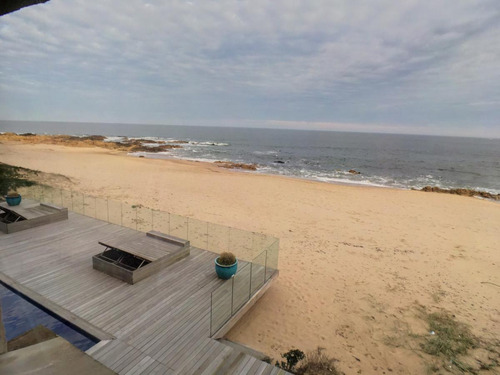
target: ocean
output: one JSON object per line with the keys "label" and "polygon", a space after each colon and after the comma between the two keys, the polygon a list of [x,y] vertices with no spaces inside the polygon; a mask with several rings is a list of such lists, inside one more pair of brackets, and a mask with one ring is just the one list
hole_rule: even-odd
{"label": "ocean", "polygon": [[[443,188],[466,188],[500,194],[500,139],[492,139],[386,134],[293,130],[188,126],[80,123],[0,121],[0,132],[7,132],[47,134],[98,135],[108,136],[110,140],[118,141],[123,137],[140,138],[153,145],[157,140],[178,141],[182,148],[160,153],[136,153],[135,155],[156,158],[175,158],[213,162],[218,160],[259,165],[256,171],[247,173],[263,173],[295,177],[326,182],[411,189],[420,189],[425,186],[435,186]],[[349,170],[355,170],[361,174],[352,174]]]}

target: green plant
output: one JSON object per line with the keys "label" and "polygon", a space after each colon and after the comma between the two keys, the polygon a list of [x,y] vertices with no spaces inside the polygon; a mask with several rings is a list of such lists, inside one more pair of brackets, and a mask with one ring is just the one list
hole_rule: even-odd
{"label": "green plant", "polygon": [[36,183],[25,178],[21,172],[23,169],[19,167],[16,167],[1,163],[0,164],[0,195],[3,196],[10,192],[15,190],[20,187],[31,186]]}
{"label": "green plant", "polygon": [[465,324],[455,321],[451,314],[444,312],[432,313],[427,315],[426,319],[429,325],[429,331],[433,333],[430,337],[426,338],[425,342],[421,344],[422,350],[428,354],[438,356],[442,355],[446,358],[451,359],[456,358],[457,355],[464,354],[470,349],[476,347],[476,339]]}
{"label": "green plant", "polygon": [[304,359],[305,355],[301,350],[297,349],[292,349],[287,352],[282,354],[281,357],[287,360],[285,361],[287,362],[282,361],[280,362],[276,361],[276,367],[278,367],[286,371],[293,371],[296,365],[303,359]]}
{"label": "green plant", "polygon": [[297,369],[296,374],[301,375],[339,375],[344,374],[336,369],[335,365],[336,359],[330,357],[324,353],[324,348],[318,347],[317,349],[307,354],[302,362],[300,367]]}
{"label": "green plant", "polygon": [[236,264],[236,258],[234,254],[230,252],[222,252],[219,257],[217,261],[219,265],[223,265],[228,266],[233,265],[235,262]]}

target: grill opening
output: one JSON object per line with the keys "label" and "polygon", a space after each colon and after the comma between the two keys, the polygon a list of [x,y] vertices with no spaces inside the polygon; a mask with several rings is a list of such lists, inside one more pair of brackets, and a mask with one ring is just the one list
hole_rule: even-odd
{"label": "grill opening", "polygon": [[17,222],[26,220],[25,218],[19,215],[9,211],[10,212],[6,212],[0,211],[0,221],[4,223],[9,224]]}
{"label": "grill opening", "polygon": [[152,262],[147,260],[140,257],[136,256],[115,248],[107,248],[104,252],[97,256],[107,262],[115,264],[125,269],[133,271],[142,267]]}

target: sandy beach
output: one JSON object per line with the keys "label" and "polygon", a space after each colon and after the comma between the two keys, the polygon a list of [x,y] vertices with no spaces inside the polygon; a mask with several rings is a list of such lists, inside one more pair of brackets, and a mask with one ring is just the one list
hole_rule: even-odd
{"label": "sandy beach", "polygon": [[429,359],[411,340],[410,333],[424,334],[428,328],[418,314],[423,305],[428,311],[446,310],[471,327],[472,332],[479,337],[489,340],[500,336],[500,230],[500,203],[474,198],[385,188],[346,186],[224,169],[208,163],[131,157],[122,151],[98,148],[7,142],[0,144],[0,162],[50,173],[41,177],[45,183],[98,196],[117,199],[216,223],[280,237],[279,278],[258,303],[229,333],[228,338],[261,351],[276,359],[291,347],[307,351],[320,346],[339,361],[337,367],[347,374],[396,374],[425,373]]}

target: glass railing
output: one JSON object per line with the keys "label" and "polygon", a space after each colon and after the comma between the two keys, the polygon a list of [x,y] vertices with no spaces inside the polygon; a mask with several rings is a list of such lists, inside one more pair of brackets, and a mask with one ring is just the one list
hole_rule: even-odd
{"label": "glass railing", "polygon": [[[131,204],[106,198],[92,196],[78,192],[55,188],[43,185],[38,185],[27,188],[23,188],[19,191],[23,197],[64,207],[73,212],[122,226],[145,232],[154,230],[181,238],[189,240],[192,246],[218,253],[225,251],[231,251],[242,263],[252,262],[262,256],[263,249],[267,249],[278,240],[275,237],[208,222],[163,211],[147,208],[140,204]],[[261,259],[259,263],[268,262],[271,267],[277,268],[277,250],[275,255],[270,253],[267,260]]]}
{"label": "glass railing", "polygon": [[278,270],[279,239],[275,239],[271,244],[249,262],[241,262],[237,273],[231,279],[224,282],[219,288],[212,292],[211,297],[210,336],[216,334],[264,285],[274,274]]}
{"label": "glass railing", "polygon": [[225,251],[231,251],[239,261],[239,269],[235,276],[221,284],[211,295],[210,328],[211,337],[225,325],[264,285],[274,274],[278,270],[279,240],[275,237],[212,223],[145,207],[140,204],[131,204],[105,198],[92,196],[78,192],[54,188],[42,185],[37,185],[19,190],[23,197],[64,207],[73,212],[122,226],[145,232],[154,230],[188,240],[192,246],[218,253]]}

